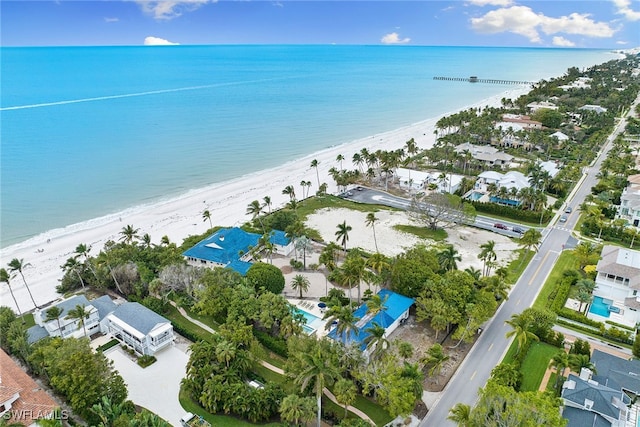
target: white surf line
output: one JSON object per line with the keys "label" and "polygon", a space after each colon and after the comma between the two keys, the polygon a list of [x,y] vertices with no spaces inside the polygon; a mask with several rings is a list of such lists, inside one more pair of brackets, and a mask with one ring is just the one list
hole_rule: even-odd
{"label": "white surf line", "polygon": [[153,95],[177,92],[229,86],[270,81],[281,80],[296,78],[297,77],[278,77],[266,79],[246,80],[248,81],[231,82],[197,86],[169,89],[165,89],[143,92],[115,95],[69,100],[51,102],[27,105],[4,107],[0,108],[0,111],[5,111],[38,108],[87,102],[91,102],[115,99]]}

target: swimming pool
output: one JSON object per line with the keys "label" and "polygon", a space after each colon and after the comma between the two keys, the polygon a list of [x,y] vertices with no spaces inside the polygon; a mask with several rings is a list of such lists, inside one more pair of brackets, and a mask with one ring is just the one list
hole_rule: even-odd
{"label": "swimming pool", "polygon": [[470,200],[477,201],[481,199],[484,195],[485,194],[475,191],[473,191],[466,197]]}
{"label": "swimming pool", "polygon": [[610,316],[610,306],[613,301],[606,299],[597,296],[593,298],[594,299],[588,312],[607,318]]}
{"label": "swimming pool", "polygon": [[323,326],[324,321],[318,317],[312,314],[297,307],[294,307],[294,310],[305,318],[306,323],[302,325],[304,330],[307,335],[313,334],[316,330]]}

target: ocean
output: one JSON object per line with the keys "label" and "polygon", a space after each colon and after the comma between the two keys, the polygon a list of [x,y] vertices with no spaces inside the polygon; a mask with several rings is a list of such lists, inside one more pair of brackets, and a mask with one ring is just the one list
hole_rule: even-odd
{"label": "ocean", "polygon": [[606,50],[456,47],[293,45],[231,45],[220,46],[0,48],[1,61],[0,138],[0,248],[18,243],[43,232],[185,193],[192,189],[232,179],[291,161],[319,150],[408,125],[455,110],[513,88],[507,85],[433,81],[434,76],[470,77],[526,81],[536,81],[564,74],[570,66],[583,68],[616,58]]}

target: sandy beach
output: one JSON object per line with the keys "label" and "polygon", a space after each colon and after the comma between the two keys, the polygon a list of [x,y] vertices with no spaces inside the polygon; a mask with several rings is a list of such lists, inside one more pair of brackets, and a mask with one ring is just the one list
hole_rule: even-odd
{"label": "sandy beach", "polygon": [[[327,170],[337,166],[336,158],[340,153],[347,159],[344,163],[345,168],[352,168],[350,158],[364,146],[370,151],[399,149],[404,146],[406,141],[413,137],[420,149],[430,148],[435,142],[435,124],[440,116],[391,131],[367,137],[317,152],[273,169],[256,172],[234,180],[191,191],[179,197],[133,208],[59,229],[52,230],[25,241],[0,250],[0,264],[5,267],[11,259],[18,258],[31,265],[22,271],[38,305],[42,305],[59,297],[55,289],[63,274],[61,267],[73,253],[76,246],[81,243],[92,246],[91,255],[97,255],[107,240],[118,240],[123,227],[130,224],[139,229],[139,235],[149,233],[153,243],[159,243],[164,235],[179,245],[186,236],[202,233],[209,227],[208,221],[203,221],[202,212],[209,209],[213,225],[231,226],[239,225],[250,219],[246,212],[247,205],[254,200],[261,200],[266,196],[271,197],[274,208],[285,204],[290,198],[281,192],[287,185],[293,185],[299,199],[303,192],[299,182],[303,180],[312,182],[310,193],[317,191],[316,170],[309,165],[314,158],[319,161],[320,182],[327,182],[329,192],[336,193],[337,189]],[[10,281],[21,311],[28,311],[34,308],[21,278],[17,276]],[[464,108],[490,106],[499,108],[502,97],[514,99],[527,92],[528,88],[518,87]],[[2,286],[0,293],[1,304],[16,309],[12,299],[7,286]],[[383,233],[382,224],[376,228],[379,233]]]}

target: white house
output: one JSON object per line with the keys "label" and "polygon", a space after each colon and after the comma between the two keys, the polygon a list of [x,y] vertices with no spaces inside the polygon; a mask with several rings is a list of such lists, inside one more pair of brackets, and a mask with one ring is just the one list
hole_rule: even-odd
{"label": "white house", "polygon": [[568,136],[562,132],[558,131],[557,131],[549,136],[556,138],[559,142],[563,142],[569,140],[569,136]]}
{"label": "white house", "polygon": [[559,108],[555,104],[547,101],[544,101],[540,102],[532,102],[528,104],[527,103],[527,107],[531,112],[535,112],[541,109],[557,110]]}
{"label": "white house", "polygon": [[[90,303],[84,295],[76,295],[61,301],[45,309],[36,309],[34,313],[34,320],[36,325],[45,329],[47,336],[60,336],[64,338],[72,337],[79,338],[85,336],[85,330],[87,337],[100,331],[100,319],[98,310]],[[88,317],[84,319],[84,327],[80,324],[80,320],[68,317],[70,311],[76,309],[77,306],[84,306]],[[47,312],[54,307],[62,310],[58,318],[47,321]]]}
{"label": "white house", "polygon": [[625,219],[629,225],[636,227],[640,227],[640,173],[627,177],[627,185],[623,191],[620,198],[622,202],[618,208],[617,218]]}
{"label": "white house", "polygon": [[431,173],[427,172],[410,169],[402,168],[397,168],[396,172],[396,176],[398,180],[400,187],[413,190],[418,191],[424,190],[430,182],[431,177]]}
{"label": "white house", "polygon": [[470,153],[472,158],[480,162],[484,163],[486,167],[500,166],[502,168],[508,165],[513,160],[513,156],[498,150],[494,147],[483,145],[476,145],[466,142],[455,147],[456,153],[461,154]]}
{"label": "white house", "polygon": [[[161,349],[172,344],[175,338],[172,325],[169,320],[136,302],[125,302],[121,304],[115,304],[107,294],[89,302],[84,295],[77,295],[53,305],[62,309],[62,313],[58,319],[46,320],[48,309],[35,311],[34,318],[37,324],[28,330],[28,336],[31,343],[48,336],[77,337],[83,337],[85,329],[88,336],[98,332],[109,334],[130,347],[139,354],[145,354],[152,355]],[[85,311],[89,316],[86,320],[84,330],[78,320],[66,318],[70,310],[75,309],[78,305],[85,306]]]}
{"label": "white house", "polygon": [[640,267],[640,252],[615,246],[605,245],[602,250],[601,257],[596,268],[597,273],[595,281],[596,287],[593,293],[594,299],[589,310],[588,317],[601,321],[608,320],[635,327],[636,323],[640,322]]}
{"label": "white house", "polygon": [[587,104],[589,105],[585,105],[579,108],[579,110],[592,111],[593,111],[599,114],[606,112],[607,110],[606,108],[602,107],[599,105],[591,105]]}

